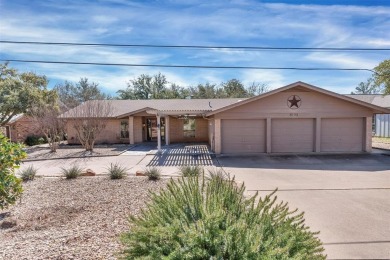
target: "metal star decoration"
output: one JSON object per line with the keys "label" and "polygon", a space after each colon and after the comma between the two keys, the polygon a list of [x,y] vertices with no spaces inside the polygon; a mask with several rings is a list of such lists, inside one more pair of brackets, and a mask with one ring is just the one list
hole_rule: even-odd
{"label": "metal star decoration", "polygon": [[288,97],[288,107],[292,109],[296,109],[300,107],[301,103],[301,98],[299,96],[295,95]]}

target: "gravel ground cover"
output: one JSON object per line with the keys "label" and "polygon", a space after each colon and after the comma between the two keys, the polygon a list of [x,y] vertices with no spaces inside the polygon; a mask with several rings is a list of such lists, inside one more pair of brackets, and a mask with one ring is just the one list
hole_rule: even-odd
{"label": "gravel ground cover", "polygon": [[24,148],[27,153],[27,159],[24,161],[35,160],[47,159],[68,158],[80,157],[103,156],[113,156],[118,155],[124,152],[132,147],[131,145],[119,144],[117,145],[107,145],[105,146],[101,145],[95,146],[92,155],[90,152],[86,152],[85,149],[80,146],[76,146],[62,145],[59,147],[55,153],[51,153],[48,145],[42,145]]}
{"label": "gravel ground cover", "polygon": [[21,201],[6,210],[0,211],[0,259],[116,259],[122,248],[119,238],[120,234],[128,229],[127,217],[130,213],[137,215],[149,199],[149,190],[157,191],[166,186],[167,178],[156,182],[149,181],[144,177],[129,177],[119,180],[111,180],[106,177],[87,177],[71,180],[67,180],[59,178],[41,178],[24,184],[24,193]]}

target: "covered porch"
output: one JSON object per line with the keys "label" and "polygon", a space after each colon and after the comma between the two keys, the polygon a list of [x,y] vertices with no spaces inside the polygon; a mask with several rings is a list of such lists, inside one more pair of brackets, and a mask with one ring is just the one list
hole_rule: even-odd
{"label": "covered porch", "polygon": [[129,144],[134,144],[146,142],[156,142],[158,151],[161,153],[162,145],[169,145],[172,143],[202,143],[209,142],[209,119],[205,118],[205,110],[174,110],[176,111],[168,110],[145,109],[121,118],[121,137],[128,137]]}

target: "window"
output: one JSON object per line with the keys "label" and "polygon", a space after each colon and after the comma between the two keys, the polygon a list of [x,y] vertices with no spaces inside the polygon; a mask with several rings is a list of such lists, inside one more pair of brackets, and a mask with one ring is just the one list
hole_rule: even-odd
{"label": "window", "polygon": [[184,119],[183,130],[183,134],[185,138],[195,138],[195,119]]}
{"label": "window", "polygon": [[129,138],[129,132],[128,121],[121,121],[120,130],[121,128],[121,138]]}

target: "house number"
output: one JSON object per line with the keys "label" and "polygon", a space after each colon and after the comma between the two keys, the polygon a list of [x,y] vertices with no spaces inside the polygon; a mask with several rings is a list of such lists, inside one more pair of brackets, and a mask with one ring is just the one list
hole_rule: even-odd
{"label": "house number", "polygon": [[298,113],[290,113],[289,115],[292,117],[298,117]]}

